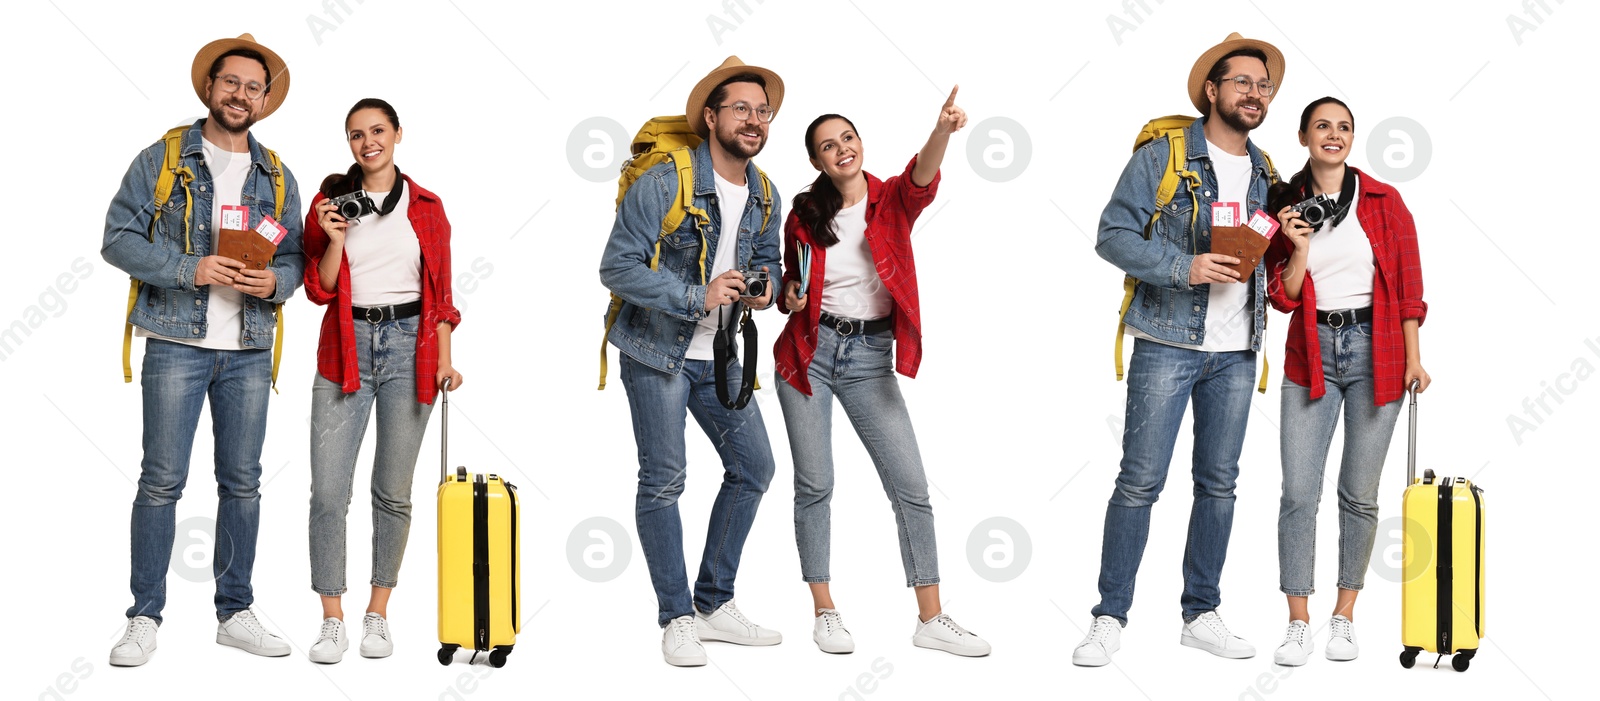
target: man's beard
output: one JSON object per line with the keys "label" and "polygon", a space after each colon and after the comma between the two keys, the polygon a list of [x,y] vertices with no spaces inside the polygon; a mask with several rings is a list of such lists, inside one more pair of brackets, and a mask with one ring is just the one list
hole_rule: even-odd
{"label": "man's beard", "polygon": [[[209,114],[219,127],[232,134],[246,134],[256,121],[254,115],[249,112],[249,105],[225,100],[212,106]],[[247,111],[240,115],[227,109],[230,104],[241,104]],[[243,123],[236,126],[229,121],[229,117],[242,117]]]}
{"label": "man's beard", "polygon": [[[1266,115],[1266,105],[1258,100],[1252,103],[1246,102],[1239,102],[1231,111],[1218,104],[1216,112],[1220,119],[1226,124],[1240,133],[1247,133],[1260,126]],[[1247,117],[1240,108],[1247,104],[1252,104],[1260,110],[1255,124],[1250,124],[1246,121]]]}
{"label": "man's beard", "polygon": [[765,135],[760,136],[760,141],[753,148],[744,143],[739,137],[738,132],[742,126],[735,126],[733,130],[726,134],[719,129],[715,136],[725,151],[736,156],[747,159],[752,158],[762,150],[766,141]]}

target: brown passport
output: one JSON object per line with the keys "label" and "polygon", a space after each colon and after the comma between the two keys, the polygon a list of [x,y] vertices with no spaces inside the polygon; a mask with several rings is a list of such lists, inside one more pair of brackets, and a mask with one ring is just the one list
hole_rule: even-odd
{"label": "brown passport", "polygon": [[1239,259],[1239,263],[1228,266],[1238,272],[1240,281],[1246,282],[1252,279],[1253,272],[1269,245],[1270,240],[1248,227],[1234,226],[1214,226],[1211,230],[1211,253],[1232,256]]}
{"label": "brown passport", "polygon": [[257,232],[231,229],[221,229],[217,255],[239,261],[248,269],[263,270],[269,265],[277,247],[273,243]]}

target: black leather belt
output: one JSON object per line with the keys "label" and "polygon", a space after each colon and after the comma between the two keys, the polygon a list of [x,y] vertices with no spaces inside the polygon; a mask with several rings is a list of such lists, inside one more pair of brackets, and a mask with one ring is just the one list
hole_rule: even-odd
{"label": "black leather belt", "polygon": [[1366,308],[1341,310],[1325,312],[1317,311],[1317,319],[1318,323],[1336,328],[1372,322],[1372,310],[1370,306]]}
{"label": "black leather belt", "polygon": [[841,336],[876,334],[885,331],[889,331],[893,329],[892,317],[887,317],[875,320],[861,320],[835,316],[823,311],[820,316],[820,325],[834,329]]}
{"label": "black leather belt", "polygon": [[422,302],[418,301],[396,305],[389,305],[365,308],[352,306],[352,317],[356,320],[364,320],[370,323],[377,323],[419,316],[422,310]]}

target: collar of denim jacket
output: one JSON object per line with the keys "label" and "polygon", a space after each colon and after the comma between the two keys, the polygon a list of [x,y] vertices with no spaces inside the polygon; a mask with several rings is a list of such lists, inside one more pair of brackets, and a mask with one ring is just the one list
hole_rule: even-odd
{"label": "collar of denim jacket", "polygon": [[[202,153],[203,126],[207,118],[201,118],[194,122],[184,136],[180,155],[185,158],[192,157],[198,158]],[[251,157],[252,164],[265,172],[271,172],[271,166],[263,149],[252,133],[247,133],[247,142]]]}
{"label": "collar of denim jacket", "polygon": [[[709,196],[715,192],[714,167],[710,150],[710,140],[708,139],[691,151],[691,158],[695,196]],[[763,203],[759,172],[752,158],[746,164],[746,185],[751,200]]]}

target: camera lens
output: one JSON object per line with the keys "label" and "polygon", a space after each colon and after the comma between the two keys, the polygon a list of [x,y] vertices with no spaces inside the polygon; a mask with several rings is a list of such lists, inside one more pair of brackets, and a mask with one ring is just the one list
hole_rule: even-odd
{"label": "camera lens", "polygon": [[1303,219],[1308,225],[1315,226],[1319,225],[1327,218],[1327,209],[1322,203],[1315,203],[1307,207],[1302,213]]}
{"label": "camera lens", "polygon": [[347,201],[340,204],[339,213],[346,219],[352,219],[357,218],[360,214],[361,209],[359,203],[352,201]]}
{"label": "camera lens", "polygon": [[766,284],[765,280],[752,280],[748,283],[745,295],[751,297],[759,297],[764,296],[766,289]]}

